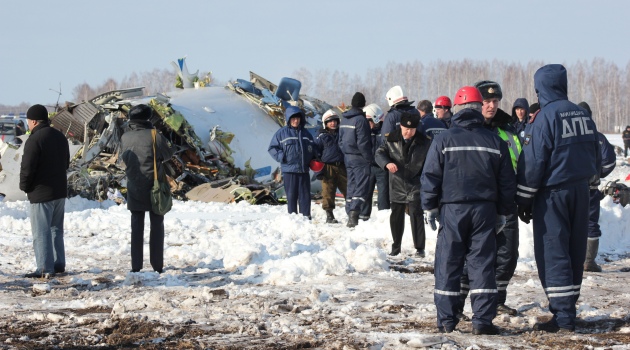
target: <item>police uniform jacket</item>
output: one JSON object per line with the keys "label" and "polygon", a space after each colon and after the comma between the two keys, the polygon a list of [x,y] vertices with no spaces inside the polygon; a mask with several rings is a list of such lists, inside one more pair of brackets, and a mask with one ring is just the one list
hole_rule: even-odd
{"label": "police uniform jacket", "polygon": [[[268,149],[269,154],[277,161],[281,164],[281,171],[284,173],[308,173],[310,160],[319,156],[312,136],[305,128],[306,121],[303,113],[298,107],[290,106],[285,112],[285,117],[287,125],[281,128],[275,133],[270,142]],[[300,123],[297,128],[290,127],[289,121],[291,117],[299,114],[300,118]]]}
{"label": "police uniform jacket", "polygon": [[48,122],[40,122],[31,132],[31,134],[24,144],[24,150],[21,163],[19,189],[27,193],[28,200],[32,203],[42,203],[67,197],[67,179],[66,172],[69,166],[70,158],[68,142],[66,138],[59,130],[52,128]]}
{"label": "police uniform jacket", "polygon": [[342,118],[339,128],[339,146],[344,155],[346,166],[368,166],[372,163],[373,159],[371,136],[370,126],[363,111],[358,108],[352,108],[342,114]]}
{"label": "police uniform jacket", "polygon": [[420,178],[431,140],[422,134],[418,132],[406,143],[402,135],[401,129],[397,128],[396,130],[388,135],[385,142],[379,147],[376,153],[376,163],[382,168],[389,172],[385,165],[393,163],[397,166],[398,171],[394,173],[389,173],[389,197],[391,202],[398,203],[407,203],[420,200]]}
{"label": "police uniform jacket", "polygon": [[444,203],[466,203],[482,201],[495,202],[497,206],[497,214],[502,215],[509,215],[515,211],[514,196],[516,191],[515,174],[512,166],[507,144],[496,134],[483,127],[484,119],[481,113],[472,109],[464,109],[453,116],[451,127],[446,131],[440,134],[432,141],[427,157],[421,179],[422,187],[422,208],[426,210],[437,208]]}
{"label": "police uniform jacket", "polygon": [[598,144],[596,127],[589,113],[584,109],[569,101],[567,95],[567,76],[565,68],[560,65],[548,65],[538,70],[534,77],[535,85],[541,110],[531,120],[525,131],[522,152],[518,162],[517,173],[518,190],[516,200],[518,205],[528,205],[532,203],[534,195],[543,188],[589,180],[592,176],[599,174],[601,166],[601,155]]}

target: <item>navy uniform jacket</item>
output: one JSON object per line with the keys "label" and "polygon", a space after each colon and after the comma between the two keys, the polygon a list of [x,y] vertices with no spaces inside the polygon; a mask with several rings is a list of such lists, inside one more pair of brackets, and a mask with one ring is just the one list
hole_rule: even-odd
{"label": "navy uniform jacket", "polygon": [[567,76],[566,69],[561,65],[556,64],[544,66],[536,72],[534,78],[536,90],[541,109],[531,120],[525,130],[525,136],[517,168],[517,177],[518,189],[516,199],[517,205],[530,205],[535,194],[542,188],[577,182],[582,180],[587,181],[594,175],[599,174],[601,166],[601,155],[598,143],[596,127],[588,112],[575,104],[569,101],[567,95]]}
{"label": "navy uniform jacket", "polygon": [[443,121],[436,118],[431,114],[427,114],[421,118],[422,128],[423,128],[423,132],[429,139],[433,139],[436,135],[448,129]]}
{"label": "navy uniform jacket", "polygon": [[497,206],[497,214],[502,215],[509,215],[515,211],[514,200],[516,189],[515,173],[513,169],[507,144],[495,133],[484,128],[484,119],[481,113],[472,109],[464,109],[453,116],[451,127],[435,137],[431,144],[421,178],[422,187],[421,192],[422,208],[426,210],[437,208],[443,203],[465,203],[482,201],[495,202]]}
{"label": "navy uniform jacket", "polygon": [[[306,123],[305,115],[298,107],[290,106],[285,110],[285,117],[287,125],[278,130],[272,138],[268,150],[269,154],[277,161],[281,164],[281,169],[283,173],[309,173],[309,164],[312,159],[317,157],[318,153],[312,135],[303,127]],[[301,119],[298,129],[291,127],[289,123],[290,118],[298,113]]]}
{"label": "navy uniform jacket", "polygon": [[357,108],[353,108],[343,113],[339,129],[339,146],[345,157],[345,162],[347,166],[369,166],[373,161],[373,157],[371,137],[371,129],[363,111]]}
{"label": "navy uniform jacket", "polygon": [[607,177],[614,169],[616,165],[616,156],[614,148],[607,139],[602,133],[598,132],[598,139],[601,151],[602,161],[601,171],[599,175],[601,179],[602,178]]}
{"label": "navy uniform jacket", "polygon": [[328,129],[319,129],[315,142],[318,147],[319,154],[321,154],[321,161],[325,163],[332,163],[343,162],[344,158],[343,154],[340,149],[338,144],[339,132],[338,130],[332,131]]}

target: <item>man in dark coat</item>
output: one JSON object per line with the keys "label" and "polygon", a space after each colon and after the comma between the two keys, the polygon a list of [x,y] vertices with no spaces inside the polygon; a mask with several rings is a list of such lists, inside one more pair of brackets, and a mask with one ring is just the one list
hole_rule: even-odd
{"label": "man in dark coat", "polygon": [[511,121],[516,133],[521,141],[524,139],[524,130],[529,120],[529,106],[528,101],[524,98],[517,98],[512,107],[512,117]]}
{"label": "man in dark coat", "polygon": [[362,109],[366,105],[365,96],[358,91],[353,97],[351,102],[352,108],[342,114],[342,119],[339,134],[339,145],[341,150],[344,154],[344,161],[346,166],[348,177],[348,184],[346,202],[346,211],[349,217],[347,227],[354,227],[358,224],[359,216],[369,191],[370,167],[374,157],[372,150],[371,133],[369,124]]}
{"label": "man in dark coat", "polygon": [[335,207],[335,200],[337,188],[346,198],[347,188],[347,175],[344,160],[344,156],[339,147],[338,140],[339,136],[338,127],[340,119],[336,112],[331,109],[324,113],[322,120],[323,127],[318,132],[315,142],[321,155],[321,161],[325,164],[323,169],[317,174],[317,178],[322,181],[322,207],[325,211],[327,216],[326,223],[338,223],[334,216],[333,211]]}
{"label": "man in dark coat", "polygon": [[454,100],[452,123],[448,130],[436,136],[430,147],[421,178],[422,207],[429,222],[439,218],[440,225],[435,256],[435,286],[434,295],[437,311],[437,323],[439,331],[452,332],[459,321],[457,314],[460,303],[460,280],[465,261],[469,267],[470,289],[473,312],[473,334],[498,334],[498,329],[491,324],[496,314],[497,285],[495,277],[496,247],[496,237],[498,218],[513,212],[516,187],[514,170],[512,166],[507,145],[499,136],[483,127],[484,117],[480,112],[483,99],[476,87],[466,86],[459,90]]}
{"label": "man in dark coat", "polygon": [[549,309],[553,314],[551,321],[536,324],[533,329],[551,332],[573,332],[576,324],[576,303],[580,294],[587,243],[589,200],[589,180],[600,172],[601,166],[601,155],[597,138],[596,126],[586,111],[568,100],[567,70],[561,64],[549,64],[538,69],[534,76],[534,85],[541,108],[527,127],[522,153],[518,160],[517,176],[518,190],[516,198],[519,217],[525,223],[533,222],[534,251],[540,281],[549,301]]}
{"label": "man in dark coat", "polygon": [[[598,253],[599,243],[599,239],[602,233],[599,225],[600,209],[600,202],[605,196],[599,189],[600,179],[608,176],[614,169],[616,165],[616,155],[613,147],[602,133],[598,132],[598,139],[602,160],[600,173],[590,181],[589,206],[589,216],[587,250],[584,265],[584,271],[595,272],[602,272],[602,268],[594,261]],[[589,105],[585,102],[580,102],[578,106],[584,108],[592,117],[592,112]]]}
{"label": "man in dark coat", "polygon": [[630,125],[628,125],[624,131],[622,133],[622,139],[624,143],[624,158],[627,157],[628,157],[628,150],[630,147]]}
{"label": "man in dark coat", "polygon": [[[509,283],[515,272],[519,255],[518,249],[519,243],[519,234],[518,215],[516,206],[512,206],[513,212],[505,216],[505,224],[500,225],[504,228],[498,232],[496,238],[497,254],[495,268],[498,293],[497,300],[497,313],[516,315],[517,310],[506,305],[507,289]],[[519,138],[514,128],[511,124],[511,116],[498,107],[502,98],[502,90],[498,83],[491,81],[482,81],[475,83],[483,98],[482,109],[482,114],[484,118],[484,127],[496,134],[507,143],[512,166],[515,174],[519,155],[521,151],[521,146]],[[466,321],[466,316],[462,314],[469,288],[468,269],[466,265],[462,278],[460,300],[460,317]]]}
{"label": "man in dark coat", "polygon": [[65,200],[67,196],[67,181],[66,172],[69,166],[70,158],[68,142],[65,136],[59,130],[50,127],[47,108],[38,104],[30,107],[27,112],[27,121],[31,134],[24,146],[24,151],[21,164],[19,189],[27,193],[30,204],[30,218],[37,269],[33,273],[29,273],[24,276],[33,278],[40,277],[49,278],[55,274],[64,272],[66,267],[64,241],[63,234]]}
{"label": "man in dark coat", "polygon": [[[152,134],[153,126],[149,120],[153,112],[150,106],[141,104],[132,107],[128,114],[129,121],[128,128],[121,137],[121,151],[122,159],[126,167],[125,171],[127,176],[127,209],[131,211],[131,272],[137,272],[141,270],[143,265],[143,244],[145,212],[149,211],[150,225],[150,263],[155,272],[163,273],[164,229],[164,216],[153,213],[150,197],[151,190],[154,184],[154,154]],[[158,178],[163,181],[165,175],[160,165],[171,158],[174,152],[168,140],[161,134],[156,133],[155,158],[158,168]]]}
{"label": "man in dark coat", "polygon": [[390,255],[395,256],[400,254],[405,222],[405,209],[408,208],[416,256],[425,257],[425,231],[423,219],[423,213],[420,203],[420,177],[426,156],[431,140],[417,131],[417,127],[420,122],[418,116],[410,113],[403,113],[401,117],[400,126],[387,136],[387,141],[376,151],[376,161],[379,166],[390,173],[389,189],[391,210],[390,221],[390,227],[393,240],[392,248]]}
{"label": "man in dark coat", "polygon": [[287,200],[287,208],[289,213],[297,213],[299,204],[299,212],[304,216],[311,219],[311,203],[310,186],[309,165],[311,160],[318,157],[318,152],[312,136],[309,131],[305,129],[306,121],[305,116],[301,109],[295,106],[289,106],[285,111],[285,115],[286,125],[278,130],[271,139],[268,149],[268,153],[277,161],[281,164],[281,168]]}

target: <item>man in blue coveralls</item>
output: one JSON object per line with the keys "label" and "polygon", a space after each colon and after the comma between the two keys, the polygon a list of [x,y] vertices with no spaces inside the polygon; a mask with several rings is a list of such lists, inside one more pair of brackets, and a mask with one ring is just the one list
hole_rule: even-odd
{"label": "man in blue coveralls", "polygon": [[520,219],[527,224],[533,219],[534,248],[539,278],[549,301],[549,309],[554,314],[550,321],[534,325],[534,329],[549,332],[571,332],[575,330],[576,309],[575,304],[579,297],[583,274],[583,264],[585,260],[589,211],[589,179],[599,173],[601,161],[595,124],[587,112],[567,99],[567,73],[565,67],[559,64],[550,64],[540,68],[534,75],[534,84],[541,109],[529,122],[526,128],[522,151],[517,168],[517,192],[516,199]]}

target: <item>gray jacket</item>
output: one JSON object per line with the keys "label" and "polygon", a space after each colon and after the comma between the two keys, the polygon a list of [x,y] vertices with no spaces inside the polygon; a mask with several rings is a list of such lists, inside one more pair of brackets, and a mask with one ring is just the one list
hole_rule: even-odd
{"label": "gray jacket", "polygon": [[[126,167],[127,183],[127,208],[131,211],[151,211],[150,192],[154,182],[153,145],[151,131],[153,127],[149,121],[130,120],[128,128],[122,136],[121,140],[122,146],[121,155]],[[160,170],[162,162],[171,158],[174,152],[168,140],[162,135],[159,132],[156,136],[156,148],[158,172],[163,180],[164,172]]]}

